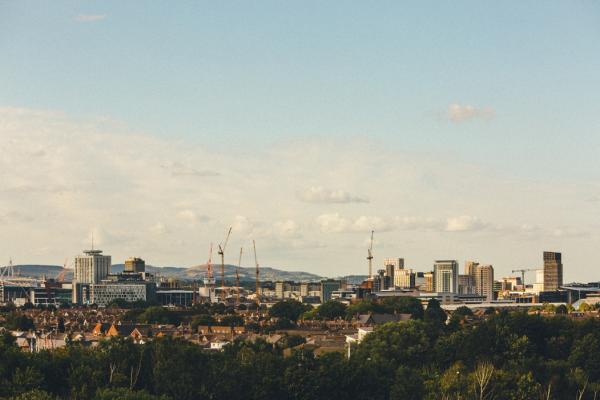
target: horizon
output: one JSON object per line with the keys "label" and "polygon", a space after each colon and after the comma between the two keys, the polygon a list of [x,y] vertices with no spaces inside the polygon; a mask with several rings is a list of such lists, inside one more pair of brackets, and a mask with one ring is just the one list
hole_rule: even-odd
{"label": "horizon", "polygon": [[133,253],[155,265],[201,265],[208,259],[209,244],[223,241],[230,225],[233,229],[226,259],[237,260],[236,248],[244,247],[244,259],[253,261],[252,240],[256,240],[259,265],[326,276],[366,275],[370,231],[375,229],[374,270],[387,258],[404,258],[407,268],[427,272],[437,258],[458,260],[461,272],[467,259],[493,265],[496,277],[508,276],[513,269],[542,267],[542,252],[549,249],[563,254],[565,282],[600,281],[589,266],[600,244],[600,109],[600,54],[598,50],[600,4],[555,3],[541,7],[533,1],[484,5],[474,1],[430,5],[383,2],[378,4],[260,3],[125,4],[113,1],[35,3],[24,1],[0,4],[0,49],[5,57],[0,67],[0,181],[0,265],[12,259],[34,264],[73,257],[94,236],[96,244],[121,261]]}

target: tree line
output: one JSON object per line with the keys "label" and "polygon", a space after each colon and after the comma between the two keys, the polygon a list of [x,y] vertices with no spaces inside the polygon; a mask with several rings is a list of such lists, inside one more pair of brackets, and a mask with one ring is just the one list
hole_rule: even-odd
{"label": "tree line", "polygon": [[[277,346],[261,340],[250,342],[239,340],[226,347],[223,352],[211,352],[181,339],[159,338],[140,346],[123,337],[100,342],[98,348],[86,348],[76,342],[58,350],[29,353],[19,351],[11,334],[0,335],[0,399],[147,399],[296,399],[300,400],[341,398],[398,399],[505,399],[526,400],[575,398],[580,400],[595,399],[600,391],[600,321],[594,318],[574,319],[561,315],[549,317],[518,312],[491,313],[480,320],[473,319],[468,309],[459,309],[450,317],[433,301],[425,311],[415,308],[412,320],[381,325],[352,350],[350,360],[342,353],[328,353],[318,358],[301,346],[303,339],[292,336]],[[289,306],[282,306],[282,312],[290,312]]]}

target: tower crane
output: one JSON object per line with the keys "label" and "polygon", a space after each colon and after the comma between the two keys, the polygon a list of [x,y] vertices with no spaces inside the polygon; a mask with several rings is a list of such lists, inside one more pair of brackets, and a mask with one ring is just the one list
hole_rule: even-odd
{"label": "tower crane", "polygon": [[212,301],[212,292],[213,294],[215,280],[213,276],[212,259],[212,255],[213,245],[214,244],[210,243],[209,252],[209,256],[207,262],[207,269],[206,278],[204,279],[204,283],[207,288],[208,286],[209,301],[213,302]]}
{"label": "tower crane", "polygon": [[371,233],[370,246],[368,250],[368,254],[367,258],[368,262],[368,276],[370,280],[372,277],[372,263],[373,257],[372,253],[373,245],[373,238],[374,232],[372,229]]}
{"label": "tower crane", "polygon": [[241,266],[241,263],[243,251],[243,247],[241,247],[240,250],[238,263],[238,267],[236,269],[236,289],[237,287],[236,294],[236,306],[239,306],[240,302],[240,290],[241,292],[240,283],[239,270]]}
{"label": "tower crane", "polygon": [[539,269],[516,269],[511,271],[513,272],[512,273],[520,272],[521,274],[523,290],[524,293],[526,287],[525,282],[525,272],[537,271]]}
{"label": "tower crane", "polygon": [[256,276],[256,290],[257,304],[260,304],[260,290],[259,269],[259,264],[257,260],[257,256],[256,249],[255,240],[253,240],[253,244],[254,256],[256,268],[255,272]]}
{"label": "tower crane", "polygon": [[221,243],[224,245],[219,244],[218,247],[218,253],[221,257],[221,298],[223,302],[224,302],[226,298],[225,287],[225,272],[224,255],[227,244],[232,230],[232,227],[229,228],[225,241]]}

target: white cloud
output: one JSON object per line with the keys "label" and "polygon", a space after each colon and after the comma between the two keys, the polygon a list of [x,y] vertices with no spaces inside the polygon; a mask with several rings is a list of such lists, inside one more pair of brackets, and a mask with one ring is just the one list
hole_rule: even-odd
{"label": "white cloud", "polygon": [[207,169],[199,170],[191,166],[178,161],[174,162],[168,162],[163,164],[162,167],[169,171],[173,177],[183,177],[187,176],[196,177],[213,177],[221,175],[217,172],[212,170]]}
{"label": "white cloud", "polygon": [[462,216],[447,218],[446,231],[453,232],[473,231],[478,230],[486,229],[489,225],[477,217],[464,215]]}
{"label": "white cloud", "polygon": [[312,203],[322,203],[326,204],[331,203],[368,203],[369,201],[367,198],[354,195],[342,190],[334,190],[326,189],[320,186],[313,186],[299,193],[298,196],[302,201]]}
{"label": "white cloud", "polygon": [[161,236],[166,234],[169,233],[169,230],[164,223],[160,222],[157,222],[157,223],[151,226],[149,230],[152,234]]}
{"label": "white cloud", "polygon": [[[59,262],[89,246],[90,227],[102,227],[98,239],[116,262],[135,254],[155,265],[194,265],[205,261],[208,244],[222,241],[229,226],[233,226],[230,247],[249,247],[256,238],[261,265],[282,266],[331,275],[359,272],[364,260],[363,238],[374,228],[378,242],[386,244],[386,256],[405,256],[412,266],[429,266],[436,253],[458,258],[462,255],[488,259],[496,266],[517,264],[536,249],[551,246],[561,249],[564,242],[584,243],[569,256],[570,261],[592,255],[595,247],[582,232],[594,232],[600,221],[593,203],[583,202],[579,186],[561,185],[561,196],[547,196],[556,192],[556,184],[508,180],[470,165],[407,153],[387,146],[369,143],[370,152],[365,152],[365,142],[322,140],[257,148],[250,152],[218,152],[189,141],[145,134],[105,119],[76,119],[59,112],[0,106],[0,220],[5,228],[0,231],[1,259],[12,255],[21,262]],[[336,202],[368,200],[361,195],[368,192],[371,202],[331,210]],[[307,187],[310,207],[296,201],[305,194],[296,190]],[[557,214],[571,198],[580,208]],[[479,196],[448,196],[457,189]],[[328,185],[313,187],[315,177]],[[233,249],[227,262],[238,260]],[[351,188],[361,188],[361,193],[353,193]]]}
{"label": "white cloud", "polygon": [[294,221],[289,219],[282,221],[278,221],[273,224],[273,230],[275,234],[279,236],[290,237],[300,237],[300,229],[299,225]]}
{"label": "white cloud", "polygon": [[482,108],[470,105],[462,105],[454,103],[449,105],[446,114],[447,118],[454,122],[461,122],[472,119],[483,118],[492,118],[495,113],[493,109],[488,107]]}
{"label": "white cloud", "polygon": [[100,21],[106,19],[107,15],[105,14],[79,14],[73,19],[77,22],[83,22],[81,23],[89,22],[93,22]]}
{"label": "white cloud", "polygon": [[177,217],[193,225],[199,222],[204,223],[209,221],[210,219],[209,217],[204,215],[200,215],[196,212],[192,210],[188,209],[184,209],[176,213]]}
{"label": "white cloud", "polygon": [[556,237],[566,238],[570,237],[573,238],[584,237],[589,236],[589,232],[585,230],[573,227],[559,227],[552,230],[552,234]]}
{"label": "white cloud", "polygon": [[435,218],[411,217],[401,217],[396,218],[396,222],[399,228],[399,229],[408,231],[417,230],[425,230],[440,231],[444,229],[445,225],[444,221]]}
{"label": "white cloud", "polygon": [[385,232],[393,230],[395,226],[393,220],[386,220],[380,217],[368,216],[360,216],[354,219],[350,219],[343,217],[338,213],[331,213],[329,214],[322,214],[316,218],[316,224],[322,232],[331,233],[367,232],[373,230],[380,232]]}

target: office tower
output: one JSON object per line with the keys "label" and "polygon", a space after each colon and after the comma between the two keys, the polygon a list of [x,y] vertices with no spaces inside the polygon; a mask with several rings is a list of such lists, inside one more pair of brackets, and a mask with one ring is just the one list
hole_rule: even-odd
{"label": "office tower", "polygon": [[391,282],[394,282],[395,272],[395,270],[394,265],[386,265],[385,268],[385,274],[390,278]]}
{"label": "office tower", "polygon": [[478,262],[472,261],[466,261],[465,264],[465,274],[468,275],[472,276],[474,278],[475,276],[476,268],[479,264]]}
{"label": "office tower", "polygon": [[468,274],[459,274],[458,277],[458,293],[461,294],[471,294],[475,293],[475,287],[474,278],[472,275]]}
{"label": "office tower", "polygon": [[386,271],[383,269],[381,269],[377,271],[377,275],[375,275],[373,282],[373,290],[376,291],[386,290],[389,289],[392,284],[391,278],[390,277],[386,275]]}
{"label": "office tower", "polygon": [[402,270],[397,270],[394,276],[394,286],[405,289],[414,288],[416,284],[416,276],[415,272],[411,269],[400,269]]}
{"label": "office tower", "polygon": [[561,253],[555,252],[549,252],[547,251],[543,253],[544,263],[544,279],[543,284],[544,291],[554,291],[559,289],[559,287],[563,285],[563,267]]}
{"label": "office tower", "polygon": [[493,287],[494,283],[494,271],[492,265],[477,265],[475,269],[475,293],[482,296],[485,296],[486,300],[490,301],[494,300],[494,291]]}
{"label": "office tower", "polygon": [[343,285],[343,281],[329,279],[321,281],[320,299],[323,304],[331,299],[331,292],[342,289]]}
{"label": "office tower", "polygon": [[404,258],[385,258],[384,261],[384,266],[386,271],[386,275],[390,277],[392,284],[394,284],[396,275],[400,270],[404,269]]}
{"label": "office tower", "polygon": [[402,258],[388,258],[384,259],[384,267],[386,267],[386,271],[388,266],[393,266],[394,271],[395,270],[404,268],[404,259]]}
{"label": "office tower", "polygon": [[433,292],[434,290],[434,273],[432,272],[427,272],[423,274],[423,276],[424,282],[423,287],[419,288],[423,291],[428,292]]}
{"label": "office tower", "polygon": [[439,293],[457,293],[458,289],[458,263],[454,260],[436,260],[434,266],[434,281],[435,291]]}
{"label": "office tower", "polygon": [[78,284],[94,284],[99,283],[108,276],[111,270],[111,255],[102,255],[102,250],[89,250],[84,251],[84,255],[77,256],[75,259],[74,274],[74,282]]}
{"label": "office tower", "polygon": [[126,260],[125,261],[124,272],[129,273],[141,273],[145,272],[145,263],[144,259],[131,257]]}

